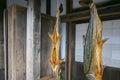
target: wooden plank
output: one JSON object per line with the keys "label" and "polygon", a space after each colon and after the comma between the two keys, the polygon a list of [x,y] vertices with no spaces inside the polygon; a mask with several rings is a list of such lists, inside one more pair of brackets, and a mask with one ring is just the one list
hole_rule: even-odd
{"label": "wooden plank", "polygon": [[26,68],[27,66],[26,71],[27,71],[26,80],[39,80],[40,78],[40,59],[41,47],[40,49],[41,45],[41,41],[40,43],[41,37],[41,14],[40,10],[41,12],[40,8],[41,8],[40,4],[41,0],[28,0],[28,4],[27,19],[27,49],[26,53],[27,51],[26,59],[27,57],[26,61],[27,59]]}
{"label": "wooden plank", "polygon": [[26,80],[26,8],[21,7],[16,5],[12,5],[8,10],[8,67],[9,65],[8,74],[9,74],[8,79],[11,80]]}
{"label": "wooden plank", "polygon": [[[14,76],[15,76],[14,73],[15,70],[14,65],[14,60],[12,59],[14,59],[13,55],[14,51],[13,52],[14,48],[13,50],[14,46],[13,48],[14,38],[13,39],[14,30],[13,25],[14,27],[13,22],[14,24],[13,19],[15,16],[13,13],[15,13],[15,8],[14,7],[10,7],[8,10],[8,26],[9,24],[8,29],[8,53],[9,51],[8,58],[8,64],[9,68],[8,72],[9,76],[8,75],[8,80],[14,80],[15,79]],[[10,26],[10,27],[9,28],[9,26]]]}
{"label": "wooden plank", "polygon": [[3,69],[4,67],[4,54],[3,51],[4,53],[3,48],[3,11],[1,11],[0,16],[0,69]]}
{"label": "wooden plank", "polygon": [[68,24],[67,22],[67,29],[68,27],[67,31],[68,29],[67,34],[68,35],[67,39],[68,43],[67,41],[67,52],[66,56],[67,54],[66,58],[66,62],[65,71],[66,69],[65,73],[66,75],[64,76],[66,76],[65,80],[72,80],[72,72],[74,64],[73,66],[73,64],[75,60],[75,24],[73,22],[69,22]]}
{"label": "wooden plank", "polygon": [[8,14],[7,10],[4,10],[4,16],[3,20],[4,30],[4,63],[5,75],[4,74],[5,80],[8,80],[8,18],[7,14],[8,16],[7,12]]}
{"label": "wooden plank", "polygon": [[[120,19],[120,3],[116,3],[116,4],[111,5],[113,4],[109,5],[101,6],[97,8],[98,10],[99,15],[102,20],[107,20]],[[61,21],[64,22],[70,22],[71,21],[79,23],[88,22],[90,16],[89,7],[88,9],[77,11],[79,12],[74,12],[67,15],[65,15],[61,16]]]}
{"label": "wooden plank", "polygon": [[41,65],[40,63],[41,67],[41,78],[50,74],[52,74],[52,68],[50,64],[48,59],[50,58],[51,46],[51,41],[48,35],[48,33],[52,33],[54,24],[54,18],[50,18],[49,16],[49,19],[46,15],[46,17],[42,17],[41,24],[42,28],[41,29],[41,57],[40,61]]}
{"label": "wooden plank", "polygon": [[17,8],[16,11],[16,22],[14,26],[16,27],[14,27],[15,31],[15,35],[14,33],[15,38],[14,43],[15,43],[15,47],[16,61],[16,80],[26,80],[26,11],[28,10],[23,11],[25,12],[21,11],[21,7],[19,10],[18,7],[15,8]]}
{"label": "wooden plank", "polygon": [[4,35],[3,31],[3,11],[4,10],[0,11],[0,80],[4,80],[4,49],[3,51],[4,47],[4,42],[3,39],[4,41],[3,37],[4,36],[3,33]]}

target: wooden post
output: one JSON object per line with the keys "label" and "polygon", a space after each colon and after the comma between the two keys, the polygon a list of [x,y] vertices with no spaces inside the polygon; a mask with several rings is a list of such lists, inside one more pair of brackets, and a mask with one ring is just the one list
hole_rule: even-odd
{"label": "wooden post", "polygon": [[27,19],[27,47],[26,54],[27,52],[26,59],[26,74],[27,72],[26,76],[26,80],[40,80],[40,54],[41,50],[40,49],[40,44],[41,46],[40,42],[41,38],[40,40],[41,34],[41,15],[40,10],[41,12],[40,7],[41,7],[40,4],[41,0],[28,0],[28,4]]}
{"label": "wooden post", "polygon": [[8,80],[26,80],[26,8],[15,5],[11,5],[13,6],[9,7],[8,12],[8,71],[9,77],[8,75]]}
{"label": "wooden post", "polygon": [[4,16],[3,21],[4,29],[3,27],[4,31],[4,61],[5,75],[5,80],[8,80],[8,21],[7,10],[4,10]]}
{"label": "wooden post", "polygon": [[73,64],[73,63],[75,59],[74,60],[75,56],[75,24],[73,22],[69,22],[68,24],[67,22],[67,36],[68,34],[67,41],[67,48],[66,61],[66,66],[65,67],[66,71],[64,72],[66,72],[66,76],[65,80],[72,80],[72,69],[74,65]]}
{"label": "wooden post", "polygon": [[73,6],[73,0],[66,0],[66,6],[67,14],[72,12]]}

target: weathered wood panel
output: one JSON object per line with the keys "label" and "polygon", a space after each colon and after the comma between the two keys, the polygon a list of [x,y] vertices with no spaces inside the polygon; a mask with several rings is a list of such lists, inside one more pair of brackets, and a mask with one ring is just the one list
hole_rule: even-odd
{"label": "weathered wood panel", "polygon": [[26,58],[27,58],[26,65],[27,69],[26,67],[27,71],[26,69],[27,72],[26,77],[27,80],[39,80],[40,78],[40,57],[41,49],[40,51],[41,47],[41,40],[40,42],[41,38],[41,5],[40,7],[41,3],[41,0],[28,0],[28,4],[27,15],[27,49],[26,53],[27,52]]}
{"label": "weathered wood panel", "polygon": [[15,48],[16,62],[16,80],[26,80],[26,9],[25,11],[25,12],[24,12],[20,10],[16,10],[16,21],[14,29],[15,27],[15,35],[14,33],[15,38],[14,45],[15,43]]}
{"label": "weathered wood panel", "polygon": [[8,14],[7,10],[4,10],[4,16],[3,20],[4,28],[4,64],[5,76],[5,80],[8,80],[8,16],[7,12]]}
{"label": "weathered wood panel", "polygon": [[0,80],[4,80],[4,53],[3,49],[4,45],[4,43],[3,39],[4,41],[3,36],[3,12],[0,11]]}
{"label": "weathered wood panel", "polygon": [[42,29],[40,30],[42,31],[41,34],[41,65],[40,63],[41,67],[41,77],[47,76],[48,75],[52,73],[52,67],[51,67],[49,62],[48,59],[50,58],[51,46],[51,41],[48,35],[48,33],[52,33],[54,24],[54,19],[52,18],[43,16],[41,22]]}
{"label": "weathered wood panel", "polygon": [[8,68],[9,79],[7,80],[26,80],[26,8],[21,7],[16,5],[12,5],[8,10],[8,64],[9,70]]}
{"label": "weathered wood panel", "polygon": [[75,24],[72,22],[68,22],[70,23],[67,23],[67,36],[68,34],[67,39],[67,51],[66,58],[66,62],[65,66],[66,64],[65,69],[65,78],[66,76],[65,80],[72,80],[72,78],[73,72],[72,74],[74,65],[73,64],[75,60],[75,26],[74,28]]}
{"label": "weathered wood panel", "polygon": [[3,44],[3,12],[0,12],[0,69],[3,69],[4,67],[4,57]]}

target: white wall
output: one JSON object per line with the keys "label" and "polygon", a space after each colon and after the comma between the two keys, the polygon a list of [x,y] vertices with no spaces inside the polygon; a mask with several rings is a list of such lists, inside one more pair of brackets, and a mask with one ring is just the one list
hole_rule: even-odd
{"label": "white wall", "polygon": [[60,28],[61,32],[60,30],[61,38],[60,46],[60,50],[61,54],[60,52],[61,56],[61,59],[64,59],[65,61],[66,56],[65,58],[66,52],[66,35],[67,37],[66,32],[66,23],[62,23],[60,24]]}
{"label": "white wall", "polygon": [[87,28],[88,24],[86,23],[84,24],[76,24],[76,33],[74,34],[76,34],[75,38],[76,36],[75,43],[75,61],[83,62],[83,35],[87,34],[86,33]]}
{"label": "white wall", "polygon": [[[109,21],[104,21],[103,24],[103,39],[105,38],[109,38],[109,40],[104,44],[103,49],[103,61],[104,65],[116,67],[119,67],[120,69],[120,20],[111,20]],[[75,61],[82,62],[83,62],[83,40],[82,36],[86,34],[88,23],[83,23],[85,24],[76,24],[76,37],[75,52]]]}

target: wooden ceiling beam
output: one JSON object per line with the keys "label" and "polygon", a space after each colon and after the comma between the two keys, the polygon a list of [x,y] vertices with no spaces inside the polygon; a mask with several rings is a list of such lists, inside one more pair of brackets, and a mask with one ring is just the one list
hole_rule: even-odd
{"label": "wooden ceiling beam", "polygon": [[[107,20],[120,19],[120,3],[118,3],[109,5],[100,6],[96,9],[98,9],[98,13],[101,19],[103,20]],[[73,12],[69,14],[61,16],[61,21],[64,22],[72,22],[70,21],[75,22],[82,23],[90,21],[89,20],[90,14],[90,10],[88,9],[84,9],[86,10],[82,10],[75,12]]]}

